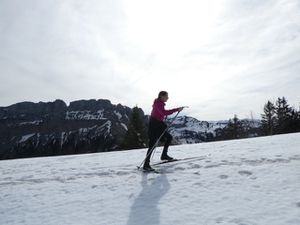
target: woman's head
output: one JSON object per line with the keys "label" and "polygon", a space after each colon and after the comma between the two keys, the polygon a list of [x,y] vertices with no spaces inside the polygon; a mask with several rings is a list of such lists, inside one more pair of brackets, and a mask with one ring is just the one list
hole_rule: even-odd
{"label": "woman's head", "polygon": [[159,99],[164,102],[168,102],[167,101],[169,97],[168,98],[168,93],[165,91],[160,91],[158,95],[158,99]]}

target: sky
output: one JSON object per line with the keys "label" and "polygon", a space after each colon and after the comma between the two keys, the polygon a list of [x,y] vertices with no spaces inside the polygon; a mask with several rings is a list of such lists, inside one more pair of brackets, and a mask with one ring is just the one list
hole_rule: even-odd
{"label": "sky", "polygon": [[26,0],[0,0],[0,106],[6,106],[23,101],[52,101],[56,99],[63,99],[67,104],[71,101],[82,99],[109,99],[115,104],[121,103],[130,107],[137,105],[145,110],[146,115],[150,113],[153,100],[161,90],[169,91],[169,100],[165,108],[189,106],[183,114],[203,120],[218,120],[231,118],[236,114],[241,118],[259,117],[267,100],[275,101],[279,97],[285,96],[290,105],[298,109],[300,105],[300,0],[206,0],[201,1],[153,0],[149,1],[141,0]]}

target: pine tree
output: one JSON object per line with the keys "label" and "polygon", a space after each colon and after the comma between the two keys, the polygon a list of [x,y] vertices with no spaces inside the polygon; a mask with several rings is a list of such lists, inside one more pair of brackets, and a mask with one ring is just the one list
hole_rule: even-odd
{"label": "pine tree", "polygon": [[225,128],[225,138],[228,139],[235,139],[239,138],[243,136],[243,130],[241,122],[238,118],[235,114],[233,119],[229,119],[227,126]]}
{"label": "pine tree", "polygon": [[296,117],[295,115],[296,119],[296,125],[297,123],[296,128],[296,132],[300,132],[300,110],[298,111],[295,110]]}
{"label": "pine tree", "polygon": [[132,114],[129,122],[128,129],[125,135],[123,142],[120,146],[124,149],[131,149],[142,148],[146,147],[147,140],[146,131],[143,120],[140,117],[140,111],[138,107],[137,106],[132,109]]}
{"label": "pine tree", "polygon": [[261,119],[262,124],[262,128],[264,133],[267,135],[271,135],[273,134],[276,120],[275,108],[274,104],[270,101],[269,101],[265,104],[264,109],[264,114],[260,115],[262,116],[262,121]]}
{"label": "pine tree", "polygon": [[289,130],[289,132],[299,132],[300,130],[300,112],[299,112],[294,109],[291,110],[291,115],[288,126]]}
{"label": "pine tree", "polygon": [[241,122],[237,116],[238,115],[234,115],[233,122],[234,138],[239,138],[243,136],[243,130]]}
{"label": "pine tree", "polygon": [[291,132],[290,128],[289,127],[291,121],[292,113],[292,109],[288,104],[284,96],[283,98],[278,98],[276,102],[275,113],[276,111],[276,133],[280,134],[285,133]]}

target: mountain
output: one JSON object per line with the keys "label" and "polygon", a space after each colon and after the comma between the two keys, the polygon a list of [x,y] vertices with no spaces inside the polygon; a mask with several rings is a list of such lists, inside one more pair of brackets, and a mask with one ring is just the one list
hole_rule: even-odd
{"label": "mountain", "polygon": [[[61,100],[57,100],[53,102],[38,102],[40,103],[24,102],[19,103],[6,107],[0,107],[0,158],[3,159],[23,157],[44,156],[108,151],[116,149],[123,138],[127,130],[127,126],[132,112],[131,108],[119,104],[115,105],[108,100],[99,99],[101,100],[85,100],[73,101],[68,106]],[[140,109],[141,117],[144,117],[144,112]]]}
{"label": "mountain", "polygon": [[[120,104],[114,105],[108,100],[103,99],[93,100],[85,100],[73,101],[68,105],[60,99],[53,102],[41,102],[37,103],[29,102],[22,102],[6,107],[0,107],[0,159],[6,159],[28,157],[60,155],[109,151],[120,150],[120,145],[123,141],[132,112],[131,108]],[[173,144],[197,143],[218,140],[222,140],[224,135],[224,129],[227,125],[229,121],[200,121],[194,118],[186,116],[178,116],[169,130],[174,137]],[[261,125],[259,121],[243,120],[244,127],[256,128]],[[142,109],[139,109],[140,116],[147,127],[149,116],[145,115]],[[244,137],[250,137],[257,136],[256,129],[252,130]],[[172,118],[169,118],[166,123],[171,123]]]}
{"label": "mountain", "polygon": [[[187,116],[180,116],[175,119],[170,129],[170,133],[174,136],[174,143],[181,144],[189,144],[213,141],[225,139],[224,136],[224,129],[228,124],[228,120],[212,121],[200,121],[195,118]],[[260,120],[256,120],[243,119],[241,121],[242,127],[247,131],[244,137],[253,137],[258,136],[258,130],[261,125]],[[168,119],[168,122],[171,123],[173,119]]]}
{"label": "mountain", "polygon": [[[206,224],[259,225],[300,225],[300,219],[300,169],[300,133],[246,139],[185,145],[171,147],[169,152],[175,157],[184,160],[155,166],[161,174],[149,174],[138,171],[136,167],[143,160],[147,149],[79,155],[0,161],[1,174],[0,185],[1,200],[0,209],[0,224],[7,225],[55,225],[59,224],[104,225],[118,224],[131,225],[150,225],[154,224],[167,225],[173,224],[192,225]],[[158,162],[160,154],[156,153],[151,163]],[[158,148],[157,152],[161,152],[162,148]]]}

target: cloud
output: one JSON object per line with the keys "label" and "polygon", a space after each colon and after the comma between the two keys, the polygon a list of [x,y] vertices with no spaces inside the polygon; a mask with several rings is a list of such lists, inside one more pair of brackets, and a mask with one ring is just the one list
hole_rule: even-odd
{"label": "cloud", "polygon": [[161,89],[170,92],[169,108],[184,104],[191,107],[185,112],[200,119],[227,119],[237,113],[242,118],[254,110],[259,118],[263,104],[269,99],[275,99],[279,96],[286,96],[291,104],[297,105],[300,100],[299,78],[300,44],[300,5],[297,0],[253,1],[224,0],[216,2],[208,1],[148,1],[132,0],[120,1],[71,1],[67,0],[53,1],[45,1],[29,0],[25,2],[3,0],[0,4],[0,79],[0,104],[6,105],[25,100],[38,101],[42,100],[46,101],[58,98],[70,101],[77,99],[107,98],[115,102],[133,106],[137,104],[150,114],[153,99]]}

